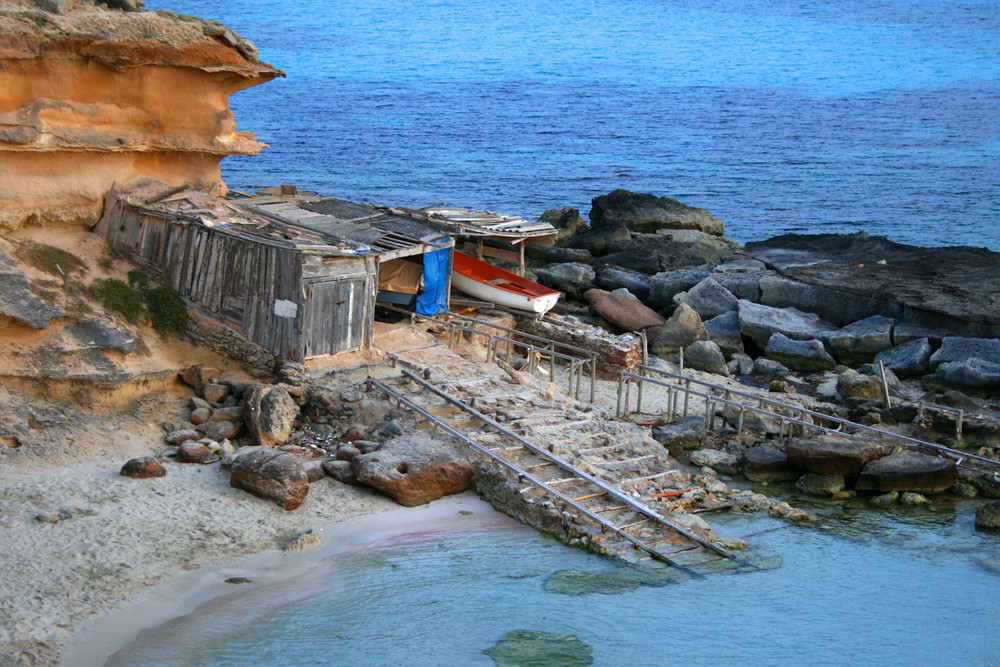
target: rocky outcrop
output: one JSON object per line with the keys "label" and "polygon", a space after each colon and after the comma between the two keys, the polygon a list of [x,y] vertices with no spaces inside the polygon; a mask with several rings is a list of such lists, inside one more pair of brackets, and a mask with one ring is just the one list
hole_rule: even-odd
{"label": "rocky outcrop", "polygon": [[957,480],[957,467],[955,461],[910,451],[904,451],[868,463],[861,472],[856,485],[857,489],[883,492],[904,491],[928,494],[938,493],[951,487]]}
{"label": "rocky outcrop", "polygon": [[581,232],[586,229],[586,222],[581,218],[578,208],[566,207],[561,209],[550,209],[545,211],[541,216],[539,221],[548,223],[558,230],[556,241],[557,244],[562,244]]}
{"label": "rocky outcrop", "polygon": [[225,194],[218,163],[225,155],[256,155],[264,146],[249,133],[237,131],[227,101],[231,94],[283,74],[256,59],[256,48],[217,22],[194,20],[164,11],[121,12],[82,3],[60,15],[17,1],[0,9],[0,121],[0,228],[16,229],[27,223],[94,224],[100,214],[104,194],[114,183],[157,182],[165,189],[185,184],[202,191]]}
{"label": "rocky outcrop", "polygon": [[242,448],[233,456],[229,485],[249,492],[261,498],[272,501],[287,511],[296,509],[303,501],[308,493],[309,485],[309,478],[302,464],[294,455],[268,447],[259,446]]}
{"label": "rocky outcrop", "polygon": [[645,233],[653,233],[661,229],[693,229],[721,237],[725,231],[724,224],[704,209],[689,206],[669,197],[659,197],[649,194],[638,194],[622,189],[592,199],[592,208],[589,214],[591,225],[594,229],[623,226],[634,232]]}
{"label": "rocky outcrop", "polygon": [[355,456],[351,462],[357,481],[370,486],[391,497],[402,505],[410,507],[424,504],[448,495],[462,492],[469,489],[472,475],[472,462],[466,451],[452,444],[422,437],[400,436],[384,443],[378,451]]}

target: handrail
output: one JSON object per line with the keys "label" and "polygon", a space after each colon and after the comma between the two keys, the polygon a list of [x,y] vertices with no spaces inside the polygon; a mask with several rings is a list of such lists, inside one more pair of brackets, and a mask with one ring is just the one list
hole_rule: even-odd
{"label": "handrail", "polygon": [[[649,367],[641,367],[673,378],[742,396],[751,398],[797,412],[801,415],[811,415],[850,428],[901,441],[910,446],[927,447],[950,454],[959,458],[958,465],[968,468],[962,464],[964,460],[973,460],[1000,467],[1000,462],[994,460],[947,447],[876,428],[802,407],[776,401],[685,376]],[[673,384],[625,371],[619,371],[620,378],[629,378],[641,383],[646,382],[680,392],[706,398],[706,412],[710,403],[719,403],[741,408],[740,433],[742,432],[742,411],[747,410],[760,413],[792,423],[830,433],[852,434],[840,429],[833,429],[767,410],[761,407],[757,408],[711,394],[700,392],[678,384]],[[618,417],[623,416],[621,408],[621,391],[619,391],[619,402]],[[629,413],[627,404],[624,413]]]}

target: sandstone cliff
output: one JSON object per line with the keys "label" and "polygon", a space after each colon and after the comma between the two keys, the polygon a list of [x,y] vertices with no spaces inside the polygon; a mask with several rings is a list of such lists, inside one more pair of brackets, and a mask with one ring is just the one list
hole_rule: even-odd
{"label": "sandstone cliff", "polygon": [[252,155],[266,147],[250,133],[238,131],[227,101],[232,93],[284,74],[259,60],[253,45],[215,21],[204,21],[163,11],[119,11],[83,3],[54,3],[62,13],[46,11],[30,2],[17,1],[0,4],[0,229],[13,230],[30,223],[93,224],[100,214],[103,195],[114,182],[123,185],[145,176],[218,194],[226,191],[219,169],[219,160],[228,155]]}

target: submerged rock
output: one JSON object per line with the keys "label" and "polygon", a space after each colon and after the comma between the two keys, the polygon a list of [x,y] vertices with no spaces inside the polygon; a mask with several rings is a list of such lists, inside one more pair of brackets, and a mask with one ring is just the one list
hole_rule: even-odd
{"label": "submerged rock", "polygon": [[834,496],[845,489],[845,479],[843,474],[818,474],[808,473],[799,478],[796,484],[796,488],[811,495],[824,496]]}
{"label": "submerged rock", "polygon": [[680,571],[671,569],[644,570],[639,568],[616,568],[592,572],[569,570],[561,570],[554,573],[547,578],[544,586],[546,591],[567,595],[604,594],[620,594],[635,591],[641,586],[663,586],[686,578]]}
{"label": "submerged rock", "polygon": [[506,633],[495,646],[483,652],[490,656],[499,667],[538,667],[548,665],[557,665],[561,667],[584,667],[593,664],[593,648],[573,635],[563,635],[531,630],[517,630]]}
{"label": "submerged rock", "polygon": [[975,521],[975,526],[977,530],[996,532],[1000,532],[1000,501],[994,501],[983,506],[977,511]]}

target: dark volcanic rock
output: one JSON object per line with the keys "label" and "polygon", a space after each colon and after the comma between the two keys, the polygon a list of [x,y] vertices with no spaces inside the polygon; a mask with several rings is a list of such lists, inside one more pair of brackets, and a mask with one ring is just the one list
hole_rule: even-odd
{"label": "dark volcanic rock", "polygon": [[724,224],[704,209],[689,206],[669,197],[658,197],[648,194],[637,194],[620,188],[608,194],[593,199],[589,216],[592,228],[597,229],[622,225],[635,232],[651,233],[663,228],[674,229],[694,229],[721,237],[725,231]]}
{"label": "dark volcanic rock", "polygon": [[625,241],[631,238],[631,234],[625,226],[617,226],[608,228],[596,229],[577,235],[568,241],[569,247],[585,249],[595,256],[600,256],[607,253],[610,245],[619,241]]}
{"label": "dark volcanic rock", "polygon": [[787,442],[786,453],[790,464],[798,470],[820,474],[840,474],[850,477],[857,476],[868,462],[886,454],[885,446],[830,435],[807,439],[794,439]]}
{"label": "dark volcanic rock", "polygon": [[230,480],[230,486],[250,492],[257,496],[274,502],[287,511],[296,509],[303,501],[308,493],[309,485],[309,477],[301,463],[293,454],[285,453],[270,447],[259,446],[242,448],[233,456]]}
{"label": "dark volcanic rock", "polygon": [[405,506],[421,505],[439,498],[469,489],[472,475],[472,463],[466,451],[455,445],[427,438],[408,436],[401,436],[385,442],[381,449],[373,453],[356,456],[351,463],[358,481],[373,487]]}
{"label": "dark volcanic rock", "polygon": [[565,293],[570,299],[581,300],[583,292],[594,288],[595,273],[593,268],[587,264],[575,263],[565,263],[537,269],[535,273],[538,282],[542,284]]}
{"label": "dark volcanic rock", "polygon": [[803,283],[822,287],[830,293],[826,301],[831,309],[849,310],[837,294],[854,297],[858,308],[865,311],[853,319],[879,314],[908,323],[934,328],[945,328],[967,336],[993,338],[1000,336],[1000,312],[995,303],[995,295],[1000,292],[1000,255],[989,250],[965,247],[925,248],[898,244],[881,237],[824,234],[803,236],[787,235],[745,245],[745,253],[766,262],[787,277]]}
{"label": "dark volcanic rock", "polygon": [[740,459],[740,466],[745,477],[749,480],[755,482],[768,482],[789,481],[799,478],[799,473],[790,465],[786,453],[776,448],[764,446],[750,448],[744,451]]}
{"label": "dark volcanic rock", "polygon": [[120,471],[121,475],[137,479],[161,477],[165,476],[167,473],[166,469],[161,460],[155,457],[141,457],[131,459],[124,464]]}
{"label": "dark volcanic rock", "polygon": [[299,413],[299,407],[287,391],[279,387],[270,385],[256,385],[247,392],[244,416],[247,429],[254,442],[261,445],[274,446],[287,442],[291,434],[294,421]]}
{"label": "dark volcanic rock", "polygon": [[666,320],[656,312],[639,302],[624,296],[597,289],[590,289],[583,294],[584,299],[589,303],[593,311],[614,325],[626,331],[636,331],[662,325]]}
{"label": "dark volcanic rock", "polygon": [[556,239],[556,243],[563,244],[571,238],[585,230],[587,226],[585,222],[581,217],[577,208],[567,207],[562,209],[550,209],[545,211],[540,218],[540,222],[548,223],[559,230]]}
{"label": "dark volcanic rock", "polygon": [[954,461],[934,456],[908,451],[904,451],[868,463],[861,472],[856,485],[857,489],[883,492],[896,491],[909,491],[928,494],[938,493],[952,486],[957,480],[957,467]]}

